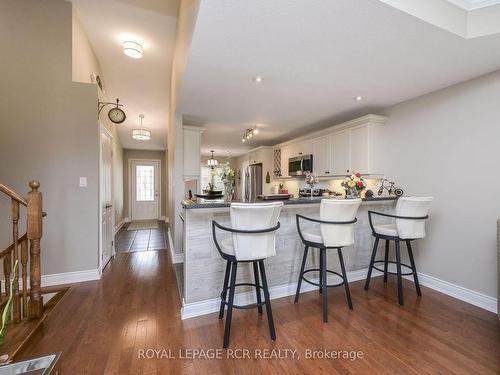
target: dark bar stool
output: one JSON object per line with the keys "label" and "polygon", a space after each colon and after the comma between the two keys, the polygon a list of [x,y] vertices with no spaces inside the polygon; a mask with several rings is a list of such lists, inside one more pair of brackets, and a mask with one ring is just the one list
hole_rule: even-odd
{"label": "dark bar stool", "polygon": [[[355,217],[361,203],[361,199],[322,199],[320,207],[320,220],[306,217],[301,215],[296,215],[297,228],[301,239],[305,247],[295,298],[295,303],[298,302],[302,280],[308,283],[319,287],[319,291],[323,296],[323,321],[328,322],[328,288],[331,287],[345,286],[346,297],[349,308],[353,309],[345,267],[342,254],[342,247],[349,246],[354,244],[354,224],[357,220]],[[327,265],[326,250],[336,248],[338,253],[342,274],[327,269]],[[304,270],[308,253],[310,247],[320,249],[320,263],[319,268]],[[342,282],[335,284],[327,284],[327,273],[336,275],[342,278]],[[314,271],[319,272],[319,283],[308,280],[304,275]],[[308,228],[301,229],[300,223],[300,219],[319,224]]]}
{"label": "dark bar stool", "polygon": [[[374,268],[384,273],[384,283],[387,282],[388,274],[397,274],[399,304],[404,305],[402,281],[402,276],[409,275],[413,275],[417,295],[421,297],[421,292],[411,245],[411,241],[425,237],[425,220],[429,217],[428,214],[433,197],[400,197],[397,203],[395,214],[391,214],[369,211],[369,221],[375,241],[364,289],[368,290],[370,282],[372,270]],[[401,262],[400,241],[406,242],[410,262],[410,266]],[[384,260],[375,261],[375,259],[380,238],[385,240],[385,255]],[[372,217],[374,215],[389,217],[395,219],[395,223],[385,224],[374,224]],[[396,261],[389,261],[389,241],[395,241],[396,255]],[[396,264],[397,273],[388,271],[388,263]],[[411,270],[412,272],[402,273],[402,266]],[[375,264],[384,263],[384,269],[379,269]]]}
{"label": "dark bar stool", "polygon": [[[275,240],[276,232],[280,226],[278,220],[284,202],[273,202],[256,204],[236,203],[230,204],[231,228],[225,227],[212,220],[212,227],[214,243],[223,259],[227,261],[220,306],[219,319],[223,319],[225,306],[227,307],[223,347],[227,348],[229,343],[233,308],[245,309],[258,308],[258,312],[262,314],[262,306],[265,304],[271,339],[275,341],[276,337],[267,280],[264,263],[265,259],[276,255]],[[235,288],[239,286],[250,286],[255,287],[257,303],[242,306],[234,304]],[[237,267],[239,263],[247,263],[252,262],[255,283],[236,283]],[[216,228],[231,233],[231,237],[226,238],[219,242],[217,238]],[[264,294],[264,300],[261,299],[261,289]],[[259,278],[259,269],[262,282],[261,287]]]}

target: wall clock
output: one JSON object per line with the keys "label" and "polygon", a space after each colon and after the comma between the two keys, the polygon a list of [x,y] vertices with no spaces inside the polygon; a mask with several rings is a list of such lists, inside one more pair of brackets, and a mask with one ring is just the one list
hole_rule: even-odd
{"label": "wall clock", "polygon": [[108,113],[108,117],[112,122],[116,124],[120,124],[124,122],[126,119],[126,115],[125,113],[120,107],[124,105],[120,104],[119,105],[119,100],[117,97],[116,102],[117,103],[111,102],[98,102],[98,115],[100,115],[100,113],[105,106],[110,105],[114,105],[115,107],[110,109]]}

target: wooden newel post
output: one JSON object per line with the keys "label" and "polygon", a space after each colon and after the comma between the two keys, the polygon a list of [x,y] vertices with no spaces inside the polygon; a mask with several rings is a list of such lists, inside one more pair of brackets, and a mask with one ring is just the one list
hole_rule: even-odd
{"label": "wooden newel post", "polygon": [[32,190],[28,193],[27,200],[27,235],[30,242],[30,289],[29,312],[29,319],[42,317],[43,309],[43,299],[41,293],[41,271],[40,248],[40,242],[42,235],[42,193],[38,191],[40,184],[38,181],[30,181],[29,185]]}

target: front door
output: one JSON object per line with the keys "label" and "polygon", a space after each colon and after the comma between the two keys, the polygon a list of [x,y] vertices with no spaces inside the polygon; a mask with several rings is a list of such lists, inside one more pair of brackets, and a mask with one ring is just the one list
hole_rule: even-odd
{"label": "front door", "polygon": [[160,162],[156,160],[133,160],[131,163],[131,169],[130,173],[131,179],[131,216],[132,220],[138,220],[159,219],[159,187],[160,183],[159,178]]}
{"label": "front door", "polygon": [[114,230],[113,227],[112,184],[112,142],[110,137],[103,131],[101,134],[101,158],[100,179],[101,189],[100,193],[101,211],[101,260],[102,268],[104,268],[111,258],[113,254],[113,234]]}

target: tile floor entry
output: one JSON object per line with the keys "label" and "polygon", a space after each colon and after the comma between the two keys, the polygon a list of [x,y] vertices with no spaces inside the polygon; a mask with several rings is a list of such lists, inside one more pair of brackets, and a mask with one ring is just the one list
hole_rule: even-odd
{"label": "tile floor entry", "polygon": [[128,226],[127,230],[129,231],[147,229],[155,229],[159,228],[159,221],[157,220],[143,220],[139,221],[132,221]]}
{"label": "tile floor entry", "polygon": [[116,243],[116,252],[128,252],[143,251],[167,249],[167,242],[166,237],[167,225],[163,222],[158,222],[159,226],[157,229],[148,229],[128,230],[129,223],[124,225],[118,232],[115,239]]}

